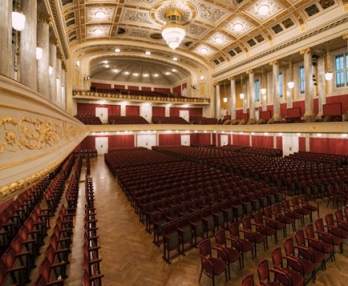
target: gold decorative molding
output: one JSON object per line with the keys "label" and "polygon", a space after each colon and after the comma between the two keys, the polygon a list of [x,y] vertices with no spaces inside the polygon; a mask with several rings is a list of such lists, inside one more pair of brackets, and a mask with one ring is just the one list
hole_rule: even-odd
{"label": "gold decorative molding", "polygon": [[[189,97],[167,97],[145,96],[140,96],[131,94],[127,95],[116,93],[105,93],[93,92],[86,90],[75,90],[73,93],[73,97],[76,99],[109,100],[116,101],[122,101],[126,100],[127,101],[142,102],[146,101],[147,102],[166,103],[181,104],[192,104],[207,105],[211,102],[209,98]],[[130,94],[133,91],[129,90]]]}

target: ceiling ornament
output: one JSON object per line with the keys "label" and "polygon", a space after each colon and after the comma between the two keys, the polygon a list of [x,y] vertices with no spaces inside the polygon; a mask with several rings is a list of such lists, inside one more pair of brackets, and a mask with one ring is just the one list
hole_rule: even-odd
{"label": "ceiling ornament", "polygon": [[103,22],[103,23],[112,21],[114,11],[114,7],[96,7],[92,6],[87,9],[87,21],[88,23]]}
{"label": "ceiling ornament", "polygon": [[194,51],[196,53],[202,56],[210,56],[215,53],[215,50],[209,46],[204,44],[201,44],[195,48]]}
{"label": "ceiling ornament", "polygon": [[261,21],[265,21],[272,17],[284,9],[284,8],[278,1],[272,0],[258,0],[250,6],[246,12],[252,16],[253,17]]}
{"label": "ceiling ornament", "polygon": [[212,45],[218,47],[223,47],[230,43],[232,39],[230,37],[223,33],[219,32],[216,32],[208,38],[207,42]]}
{"label": "ceiling ornament", "polygon": [[220,7],[211,4],[205,3],[199,0],[194,0],[195,4],[198,8],[197,10],[198,10],[197,20],[201,20],[211,25],[214,25],[219,21],[225,16],[229,13]]}
{"label": "ceiling ornament", "polygon": [[195,38],[202,38],[208,30],[208,28],[204,26],[193,23],[191,23],[187,26],[186,30],[188,35]]}
{"label": "ceiling ornament", "polygon": [[107,37],[109,33],[110,29],[110,25],[92,25],[87,27],[87,37],[91,38],[96,37]]}
{"label": "ceiling ornament", "polygon": [[255,28],[255,26],[251,23],[245,19],[241,17],[238,16],[234,18],[231,21],[226,24],[225,29],[227,31],[231,34],[236,37],[239,37],[245,34]]}

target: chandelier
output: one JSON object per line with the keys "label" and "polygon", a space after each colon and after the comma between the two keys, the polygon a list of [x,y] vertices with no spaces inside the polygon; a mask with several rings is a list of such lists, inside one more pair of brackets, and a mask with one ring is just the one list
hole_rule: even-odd
{"label": "chandelier", "polygon": [[165,41],[170,48],[174,50],[175,49],[179,47],[186,35],[186,32],[184,28],[180,23],[181,23],[182,16],[179,10],[175,8],[171,8],[166,11],[165,15],[166,19],[166,23],[162,30],[162,36]]}

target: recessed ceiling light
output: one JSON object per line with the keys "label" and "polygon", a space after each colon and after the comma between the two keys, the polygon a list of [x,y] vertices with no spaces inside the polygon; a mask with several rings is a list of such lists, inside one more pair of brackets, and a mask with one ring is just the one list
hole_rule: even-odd
{"label": "recessed ceiling light", "polygon": [[165,75],[171,75],[171,72],[165,72]]}
{"label": "recessed ceiling light", "polygon": [[258,9],[258,13],[262,16],[265,16],[269,14],[270,10],[270,8],[268,4],[261,4]]}
{"label": "recessed ceiling light", "polygon": [[151,51],[146,51],[145,54],[146,55],[148,56],[151,55]]}
{"label": "recessed ceiling light", "polygon": [[173,72],[177,72],[177,70],[173,68],[171,71]]}
{"label": "recessed ceiling light", "polygon": [[218,35],[214,37],[214,39],[215,43],[220,44],[222,44],[224,40],[223,39],[222,35]]}
{"label": "recessed ceiling light", "polygon": [[201,53],[203,54],[207,54],[208,52],[208,48],[204,47],[203,46],[200,50]]}
{"label": "recessed ceiling light", "polygon": [[156,78],[160,76],[159,75],[158,73],[154,73],[156,74],[152,74],[154,75],[152,76]]}
{"label": "recessed ceiling light", "polygon": [[138,77],[139,75],[139,73],[134,73],[132,74],[134,77]]}
{"label": "recessed ceiling light", "polygon": [[109,61],[105,60],[101,62],[104,64],[108,64],[108,62]]}
{"label": "recessed ceiling light", "polygon": [[126,72],[125,70],[124,75],[129,75],[131,73],[127,71]]}
{"label": "recessed ceiling light", "polygon": [[110,65],[106,64],[104,67],[106,68],[110,68]]}
{"label": "recessed ceiling light", "polygon": [[236,32],[241,32],[242,31],[244,26],[243,25],[242,23],[238,22],[233,25],[233,30]]}
{"label": "recessed ceiling light", "polygon": [[149,74],[147,73],[143,74],[142,76],[146,78],[149,77]]}
{"label": "recessed ceiling light", "polygon": [[204,80],[205,78],[202,74],[200,77],[200,80]]}
{"label": "recessed ceiling light", "polygon": [[119,53],[121,51],[120,48],[116,48],[115,51],[117,53]]}
{"label": "recessed ceiling light", "polygon": [[106,18],[104,17],[106,16],[104,12],[99,10],[99,12],[98,10],[95,14],[95,18],[100,19]]}
{"label": "recessed ceiling light", "polygon": [[103,31],[100,29],[98,28],[93,31],[95,35],[99,35],[103,34]]}
{"label": "recessed ceiling light", "polygon": [[178,58],[177,57],[173,57],[173,61],[178,61]]}
{"label": "recessed ceiling light", "polygon": [[121,72],[120,71],[119,69],[112,69],[112,72],[117,73]]}

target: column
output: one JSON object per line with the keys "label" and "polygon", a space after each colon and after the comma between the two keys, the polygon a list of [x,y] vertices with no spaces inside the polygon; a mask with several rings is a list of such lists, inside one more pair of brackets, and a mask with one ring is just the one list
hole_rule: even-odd
{"label": "column", "polygon": [[65,110],[70,114],[73,115],[75,114],[74,110],[74,106],[76,106],[75,100],[74,102],[73,99],[73,94],[72,96],[73,90],[73,84],[74,70],[73,61],[70,56],[70,58],[66,60],[66,65],[65,90],[66,94],[65,95],[65,102],[66,106]]}
{"label": "column", "polygon": [[326,83],[325,76],[326,67],[325,69],[326,54],[324,57],[320,57],[318,60],[317,64],[318,70],[318,80],[317,78],[318,86],[318,112],[317,116],[319,117],[323,116],[323,106],[326,102],[326,87],[327,83],[329,86],[330,82],[329,81],[327,82]]}
{"label": "column", "polygon": [[265,74],[262,70],[261,79],[261,83],[260,88],[261,86],[260,93],[261,97],[260,99],[261,103],[262,111],[267,111],[267,100],[268,86],[267,73]]}
{"label": "column", "polygon": [[61,104],[61,79],[62,63],[61,59],[57,58],[56,67],[56,89],[57,89],[56,93],[56,97],[54,101],[56,105],[60,106]]}
{"label": "column", "polygon": [[12,60],[13,62],[12,51],[12,23],[11,18],[12,4],[12,0],[2,0],[0,3],[0,40],[0,74],[9,77],[13,78],[13,65]]}
{"label": "column", "polygon": [[255,120],[255,110],[254,106],[255,98],[255,88],[254,83],[255,85],[254,73],[253,71],[249,71],[248,73],[249,77],[249,82],[248,80],[249,88],[248,96],[249,110],[249,120]]}
{"label": "column", "polygon": [[57,52],[57,48],[55,44],[51,43],[49,46],[49,73],[50,93],[50,101],[54,103],[57,95],[56,80],[56,70]]}
{"label": "column", "polygon": [[49,28],[48,19],[44,19],[41,15],[37,27],[37,46],[41,48],[43,52],[42,54],[42,58],[38,60],[37,64],[38,70],[37,68],[38,76],[38,91],[40,95],[48,99],[50,98],[49,83]]}
{"label": "column", "polygon": [[62,74],[61,72],[62,77],[61,82],[61,105],[62,109],[66,110],[66,72],[63,68],[62,70]]}
{"label": "column", "polygon": [[301,52],[304,56],[304,63],[305,83],[305,112],[304,117],[307,118],[312,116],[313,114],[313,83],[312,78],[313,76],[312,59],[311,49],[307,49]]}
{"label": "column", "polygon": [[235,79],[232,78],[230,81],[231,93],[230,104],[231,102],[231,120],[236,120],[236,86]]}
{"label": "column", "polygon": [[37,36],[37,0],[27,0],[22,2],[22,11],[26,17],[26,22],[24,30],[20,34],[21,37],[20,42],[20,82],[34,90],[37,90],[37,67],[36,58]]}
{"label": "column", "polygon": [[293,106],[293,94],[294,88],[289,88],[288,83],[290,82],[294,82],[293,79],[293,66],[292,62],[289,63],[288,72],[286,87],[287,92],[286,95],[287,108],[292,108]]}
{"label": "column", "polygon": [[220,119],[221,115],[221,111],[220,108],[221,110],[220,97],[220,86],[218,83],[215,87],[215,103],[216,101],[215,117],[218,119]]}
{"label": "column", "polygon": [[273,62],[272,65],[272,71],[273,95],[273,119],[276,121],[280,120],[281,116],[280,115],[280,102],[278,89],[279,73],[279,63],[277,62]]}

